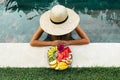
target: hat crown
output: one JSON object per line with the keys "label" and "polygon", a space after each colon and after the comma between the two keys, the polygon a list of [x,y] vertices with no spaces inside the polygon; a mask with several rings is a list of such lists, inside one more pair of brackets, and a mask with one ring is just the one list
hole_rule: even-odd
{"label": "hat crown", "polygon": [[57,5],[53,7],[50,11],[50,19],[55,22],[60,22],[64,21],[67,17],[68,16],[67,11],[67,10],[64,6],[60,5]]}

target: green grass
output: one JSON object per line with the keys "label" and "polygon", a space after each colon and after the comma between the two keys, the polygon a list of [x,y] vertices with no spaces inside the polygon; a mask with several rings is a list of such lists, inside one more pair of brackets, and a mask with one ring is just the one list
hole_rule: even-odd
{"label": "green grass", "polygon": [[47,68],[0,68],[0,80],[120,80],[120,67],[114,68],[116,67],[94,67],[90,68],[70,68],[66,70],[62,71],[57,71]]}

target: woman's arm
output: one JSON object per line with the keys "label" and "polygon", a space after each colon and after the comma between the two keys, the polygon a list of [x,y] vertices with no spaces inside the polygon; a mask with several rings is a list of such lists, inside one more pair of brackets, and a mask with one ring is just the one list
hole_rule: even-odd
{"label": "woman's arm", "polygon": [[39,46],[37,47],[42,46],[52,46],[57,45],[61,43],[63,43],[69,45],[75,45],[86,44],[90,43],[90,41],[86,34],[85,33],[80,27],[81,26],[77,26],[77,28],[75,29],[78,34],[81,38],[80,40],[66,40],[68,41],[61,40],[47,41],[38,40],[40,36],[41,36],[44,31],[39,27],[35,33],[34,34],[30,42],[30,45],[33,46]]}
{"label": "woman's arm", "polygon": [[79,45],[86,44],[90,43],[90,41],[88,37],[84,31],[79,27],[81,26],[77,26],[76,29],[75,29],[78,34],[81,38],[82,39],[76,40],[72,40],[64,41],[62,42],[68,45]]}
{"label": "woman's arm", "polygon": [[41,36],[44,31],[39,27],[35,33],[34,34],[30,42],[30,45],[33,46],[39,47],[40,46],[49,46],[58,45],[61,41],[60,40],[50,41],[46,41],[38,40],[40,36]]}

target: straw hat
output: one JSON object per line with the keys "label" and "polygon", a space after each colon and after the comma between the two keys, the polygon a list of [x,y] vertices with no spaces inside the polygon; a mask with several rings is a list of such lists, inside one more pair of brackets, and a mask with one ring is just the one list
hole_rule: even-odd
{"label": "straw hat", "polygon": [[77,14],[76,13],[76,12],[71,9],[67,8],[63,7],[65,6],[59,5],[54,6],[51,10],[49,10],[47,11],[41,15],[40,20],[40,25],[43,30],[49,34],[54,35],[63,35],[69,33],[75,29],[79,23],[80,19],[79,15]]}

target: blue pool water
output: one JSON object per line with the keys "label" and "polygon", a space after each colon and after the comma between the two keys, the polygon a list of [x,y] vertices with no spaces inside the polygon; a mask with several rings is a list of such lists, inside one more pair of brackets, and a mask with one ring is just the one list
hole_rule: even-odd
{"label": "blue pool water", "polygon": [[[77,0],[77,2],[76,2],[73,0],[64,0],[63,2],[58,0],[46,0],[43,2],[40,0],[0,0],[0,42],[3,43],[20,43],[20,42],[24,43],[28,43],[30,40],[33,34],[39,26],[39,19],[42,13],[50,9],[55,5],[57,4],[61,4],[65,6],[75,10],[79,15],[81,19],[80,24],[81,28],[86,32],[92,42],[120,42],[120,6],[118,5],[120,1],[118,0],[117,1],[119,2],[113,4],[112,8],[110,5],[112,4],[105,2],[105,0],[99,4],[96,2],[94,1],[100,1],[98,0],[92,0],[99,6],[91,6],[92,3],[87,3],[87,0]],[[46,35],[44,33],[41,39],[45,39]],[[78,38],[76,34],[71,35],[75,38]],[[113,1],[115,0],[111,0],[109,1]],[[45,2],[46,1],[48,2]]]}

